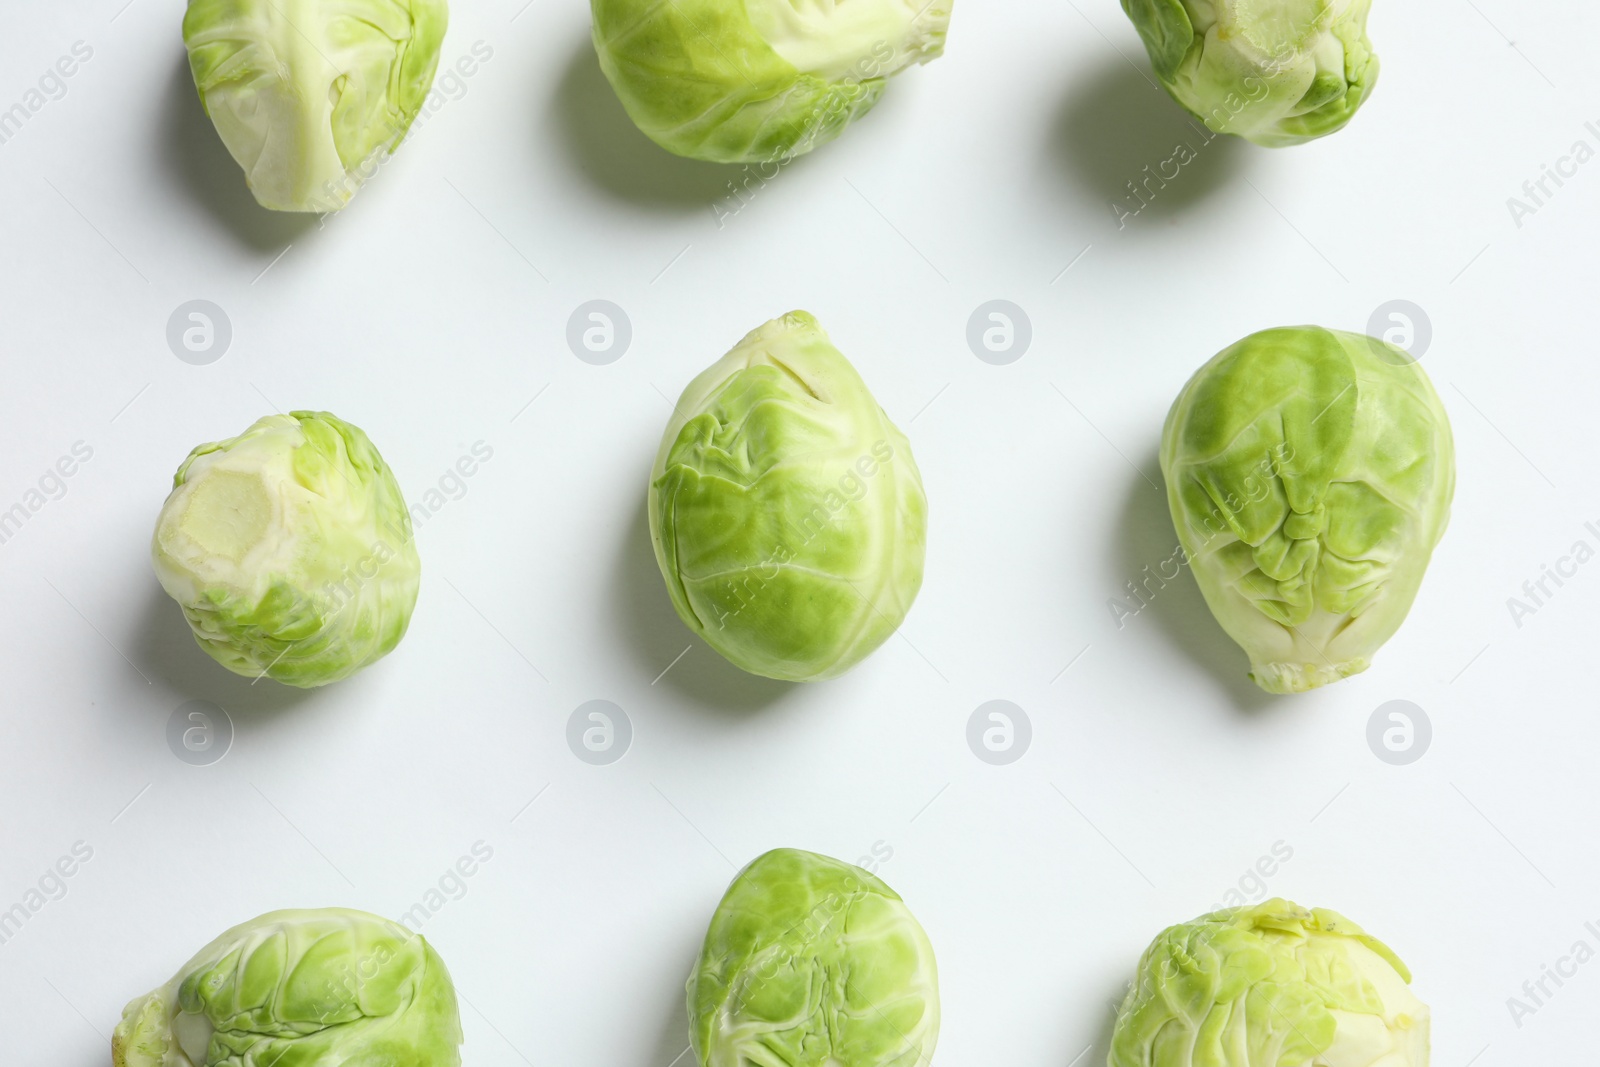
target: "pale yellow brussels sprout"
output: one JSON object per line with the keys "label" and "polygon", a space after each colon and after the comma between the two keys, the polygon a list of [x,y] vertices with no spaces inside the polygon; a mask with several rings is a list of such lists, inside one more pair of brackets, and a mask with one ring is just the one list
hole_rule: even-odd
{"label": "pale yellow brussels sprout", "polygon": [[1158,77],[1170,94],[1214,131],[1238,135],[1266,147],[1296,145],[1343,129],[1368,97],[1377,81],[1379,63],[1366,32],[1370,0],[1121,0],[1144,42]]}
{"label": "pale yellow brussels sprout", "polygon": [[1306,909],[1278,898],[1257,905],[1220,911],[1164,930],[1145,951],[1116,1021],[1107,1067],[1428,1067],[1430,1054],[1430,1010],[1410,990],[1411,973],[1387,946],[1338,913],[1324,909]]}
{"label": "pale yellow brussels sprout", "polygon": [[447,23],[447,0],[189,0],[182,31],[201,100],[260,205],[277,211],[328,212],[344,207],[383,156],[397,149],[420,110],[432,84]]}
{"label": "pale yellow brussels sprout", "polygon": [[389,653],[405,634],[418,593],[420,567],[407,508],[394,476],[364,432],[330,414],[305,411],[264,417],[237,438],[197,447],[179,469],[157,524],[152,547],[153,566],[164,589],[180,604],[200,646],[227,669],[252,678],[266,676],[295,687],[315,687],[344,678]]}

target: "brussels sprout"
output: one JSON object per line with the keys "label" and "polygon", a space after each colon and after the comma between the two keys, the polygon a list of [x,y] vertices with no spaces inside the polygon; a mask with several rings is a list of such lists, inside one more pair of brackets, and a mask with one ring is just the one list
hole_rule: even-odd
{"label": "brussels sprout", "polygon": [[592,0],[594,42],[601,66],[635,124],[662,147],[679,155],[716,162],[776,163],[806,153],[832,139],[876,104],[889,77],[913,63],[926,63],[942,54],[952,0],[671,0]]}
{"label": "brussels sprout", "polygon": [[232,1067],[355,1064],[389,1067],[459,1067],[462,1036],[455,990],[442,960],[421,936],[375,915],[344,909],[274,911],[227,931],[191,959],[167,984],[129,1003],[113,1036],[113,1067]]}
{"label": "brussels sprout", "polygon": [[1279,147],[1303,143],[1343,129],[1372,91],[1380,67],[1365,30],[1370,0],[1121,0],[1144,42],[1158,77],[1174,99],[1218,133],[1236,134],[1262,146]]}
{"label": "brussels sprout", "polygon": [[1411,973],[1389,948],[1334,911],[1304,908],[1276,898],[1254,906],[1224,910],[1163,931],[1145,951],[1115,1024],[1108,1067],[1428,1067],[1430,1052],[1430,1011],[1410,990]]}
{"label": "brussels sprout", "polygon": [[1264,330],[1219,353],[1190,380],[1167,416],[1160,457],[1169,503],[1181,544],[1214,616],[1249,656],[1256,684],[1273,693],[1304,691],[1366,670],[1371,656],[1398,630],[1414,600],[1430,558],[1447,525],[1455,478],[1453,444],[1448,418],[1427,376],[1404,351],[1377,339],[1314,327]]}
{"label": "brussels sprout", "polygon": [[261,206],[278,211],[325,212],[342,209],[385,155],[397,149],[417,115],[432,84],[447,21],[446,0],[190,0],[182,27],[192,72],[204,106]]}
{"label": "brussels sprout", "polygon": [[692,1042],[700,1067],[925,1067],[932,1059],[940,1027],[937,970],[932,947],[917,921],[894,890],[866,871],[818,854],[781,848],[757,858],[734,879],[711,921],[699,961],[686,989]]}
{"label": "brussels sprout", "polygon": [[921,586],[926,532],[926,499],[908,441],[889,421],[856,372],[809,314],[796,311],[759,328],[690,384],[678,402],[654,464],[647,508],[655,552],[674,606],[685,623],[732,663],[752,673],[789,681],[818,681],[844,673],[884,642],[902,622]]}
{"label": "brussels sprout", "polygon": [[405,634],[418,592],[420,569],[407,509],[393,475],[363,431],[328,414],[302,411],[262,418],[236,439],[198,446],[179,468],[156,527],[151,554],[160,584],[182,607],[200,646],[232,672],[253,677],[268,676],[292,686],[314,687],[342,679],[390,652]]}

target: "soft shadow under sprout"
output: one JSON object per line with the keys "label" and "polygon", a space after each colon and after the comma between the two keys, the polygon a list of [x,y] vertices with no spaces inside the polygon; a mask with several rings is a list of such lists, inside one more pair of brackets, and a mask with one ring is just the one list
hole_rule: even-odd
{"label": "soft shadow under sprout", "polygon": [[614,584],[614,608],[619,627],[642,667],[653,675],[671,666],[655,683],[682,693],[692,706],[727,712],[752,712],[769,706],[795,690],[795,685],[753,675],[735,667],[689,630],[677,616],[654,555],[648,521],[645,494],[641,488],[638,507],[621,544]]}
{"label": "soft shadow under sprout", "polygon": [[1125,979],[1115,989],[1114,994],[1107,1000],[1108,1010],[1102,1015],[1102,1023],[1091,1049],[1096,1050],[1097,1054],[1087,1059],[1088,1063],[1103,1061],[1109,1054],[1115,1034],[1116,1026],[1120,1012],[1120,1008],[1130,988],[1130,983]]}
{"label": "soft shadow under sprout", "polygon": [[278,252],[319,223],[315,214],[275,212],[261,207],[250,192],[243,171],[233,159],[205,111],[195,86],[186,53],[180,53],[164,103],[161,154],[178,187],[244,243],[257,250]]}
{"label": "soft shadow under sprout", "polygon": [[1062,167],[1086,195],[1100,204],[1120,225],[1128,228],[1155,218],[1172,218],[1231,182],[1249,148],[1234,137],[1212,133],[1205,125],[1174,102],[1140,60],[1130,62],[1119,58],[1103,64],[1069,87],[1056,122],[1054,147]]}
{"label": "soft shadow under sprout", "polygon": [[669,986],[664,992],[670,994],[668,1009],[653,1052],[647,1064],[665,1067],[695,1067],[696,1060],[689,1052],[690,1040],[683,981],[693,971],[700,949],[701,937],[697,935],[688,943],[686,952],[673,954],[685,961],[677,981]]}
{"label": "soft shadow under sprout", "polygon": [[[1154,488],[1141,475],[1132,473],[1122,515],[1119,541],[1121,573],[1138,585],[1146,606],[1123,588],[1116,591],[1136,614],[1124,620],[1128,627],[1149,624],[1160,628],[1168,639],[1212,676],[1239,710],[1254,713],[1275,704],[1274,698],[1249,681],[1249,660],[1216,621],[1181,554],[1164,488]],[[1159,472],[1159,461],[1152,454],[1141,469]],[[1181,572],[1167,579],[1175,568]]]}
{"label": "soft shadow under sprout", "polygon": [[634,125],[601,70],[592,44],[585,39],[572,55],[560,83],[555,104],[571,157],[588,180],[616,196],[645,206],[671,210],[705,210],[730,194],[741,174],[738,167],[691,160],[676,156],[655,144]]}
{"label": "soft shadow under sprout", "polygon": [[269,714],[294,708],[313,698],[317,691],[290,687],[267,678],[256,680],[237,675],[218,664],[197,643],[179,605],[172,600],[152,577],[136,638],[128,650],[131,658],[146,675],[156,676],[186,698],[211,700],[232,713]]}

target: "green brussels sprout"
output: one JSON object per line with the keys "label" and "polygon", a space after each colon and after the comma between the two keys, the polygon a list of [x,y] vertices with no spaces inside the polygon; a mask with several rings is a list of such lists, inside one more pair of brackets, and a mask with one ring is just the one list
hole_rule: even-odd
{"label": "green brussels sprout", "polygon": [[155,529],[151,556],[160,584],[181,606],[200,646],[230,671],[252,677],[268,676],[295,687],[314,687],[342,679],[391,652],[406,632],[418,592],[421,571],[407,507],[392,473],[363,431],[326,413],[301,412],[263,417],[237,438],[196,447],[180,467]]}
{"label": "green brussels sprout", "polygon": [[113,1067],[334,1067],[459,1067],[462,1035],[454,986],[442,960],[421,936],[378,916],[346,909],[275,911],[230,929],[193,957],[167,984],[128,1004],[112,1038]]}
{"label": "green brussels sprout", "polygon": [[1304,143],[1342,129],[1372,92],[1380,67],[1365,28],[1371,0],[1122,0],[1124,9],[1140,33],[1159,79],[1175,100],[1219,133],[1235,134],[1268,148]]}
{"label": "green brussels sprout", "polygon": [[189,0],[182,28],[192,72],[202,102],[260,205],[276,211],[329,212],[343,207],[387,154],[397,150],[422,106],[432,84],[447,23],[446,0]]}
{"label": "green brussels sprout", "polygon": [[1403,350],[1373,338],[1311,326],[1258,332],[1218,354],[1191,378],[1167,416],[1160,455],[1170,508],[1184,552],[1211,610],[1226,631],[1250,655],[1252,680],[1272,693],[1302,692],[1360,672],[1404,621],[1448,520],[1455,480],[1453,443],[1448,417],[1426,374]]}
{"label": "green brussels sprout", "polygon": [[1325,909],[1304,909],[1278,898],[1253,906],[1223,910],[1165,930],[1146,948],[1115,1024],[1107,1067],[1427,1067],[1430,1055],[1430,1012],[1409,988],[1411,973],[1388,947],[1339,914]]}
{"label": "green brussels sprout", "polygon": [[726,658],[748,672],[782,680],[817,681],[843,674],[884,642],[902,622],[921,586],[926,536],[926,499],[908,441],[890,422],[861,379],[809,313],[794,312],[757,329],[687,387],[664,434],[652,473],[648,510],[655,552],[675,609],[686,624]]}
{"label": "green brussels sprout", "polygon": [[801,155],[827,142],[878,103],[888,77],[914,63],[926,63],[942,54],[952,0],[805,0],[592,0],[594,44],[603,70],[635,124],[660,146],[678,155],[722,163],[775,163]]}
{"label": "green brussels sprout", "polygon": [[712,918],[701,956],[686,988],[692,1046],[702,1067],[924,1067],[932,1061],[940,1020],[936,961],[928,937],[899,896],[873,874],[826,856],[781,848],[758,857],[735,878]]}

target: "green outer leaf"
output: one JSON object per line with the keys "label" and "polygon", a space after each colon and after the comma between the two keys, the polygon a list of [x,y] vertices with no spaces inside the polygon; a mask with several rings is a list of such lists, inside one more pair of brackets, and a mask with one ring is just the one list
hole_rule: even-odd
{"label": "green outer leaf", "polygon": [[1253,679],[1271,692],[1291,692],[1312,688],[1366,669],[1372,655],[1396,632],[1411,607],[1432,553],[1446,529],[1454,486],[1454,451],[1448,418],[1424,371],[1403,352],[1375,339],[1311,326],[1262,331],[1221,352],[1193,377],[1173,405],[1164,430],[1161,461],[1176,530],[1212,613],[1251,658]]}
{"label": "green outer leaf", "polygon": [[[167,985],[129,1004],[113,1038],[114,1067],[319,1067],[330,1064],[368,1064],[385,1067],[459,1067],[462,1035],[453,984],[442,961],[423,937],[374,915],[343,909],[272,912],[229,930],[196,955]],[[203,1062],[186,1057],[173,1026],[186,1015],[189,1028],[211,1029]]]}
{"label": "green outer leaf", "polygon": [[1133,22],[1143,40],[1158,76],[1164,80],[1171,79],[1194,43],[1193,26],[1181,0],[1122,0],[1123,9]]}
{"label": "green outer leaf", "polygon": [[447,0],[189,0],[182,28],[199,97],[262,206],[281,211],[326,212],[342,208],[370,174],[377,152],[396,152],[430,91],[448,21]]}
{"label": "green outer leaf", "polygon": [[756,330],[687,387],[662,437],[649,492],[649,519],[656,555],[674,605],[684,622],[730,661],[752,673],[793,681],[816,681],[843,674],[885,641],[903,620],[921,586],[926,536],[926,499],[909,444],[885,415],[859,376],[809,314],[797,311]]}
{"label": "green outer leaf", "polygon": [[1389,948],[1334,911],[1301,908],[1278,898],[1252,906],[1219,911],[1163,931],[1145,951],[1116,1021],[1108,1067],[1302,1067],[1335,1045],[1343,1017],[1374,1015],[1381,1026],[1368,1025],[1345,1038],[1342,1048],[1362,1061],[1339,1059],[1340,1067],[1362,1067],[1381,1060],[1385,1067],[1427,1067],[1428,1010],[1403,989],[1412,976]]}
{"label": "green outer leaf", "polygon": [[1265,147],[1289,147],[1342,130],[1373,91],[1380,69],[1366,30],[1369,0],[1125,0],[1122,5],[1143,39],[1158,78],[1175,100],[1216,132],[1236,134]]}
{"label": "green outer leaf", "polygon": [[[420,584],[420,569],[409,512],[394,475],[362,430],[326,412],[298,412],[263,418],[238,437],[196,447],[179,468],[153,538],[152,559],[162,586],[179,602],[201,648],[229,670],[248,677],[266,676],[298,688],[320,686],[345,678],[393,651],[408,628]],[[237,470],[256,479],[281,509],[261,538],[262,547],[234,565],[213,558],[183,532],[188,487],[196,471]]]}
{"label": "green outer leaf", "polygon": [[701,957],[686,987],[692,1043],[701,1067],[921,1067],[932,1060],[939,1027],[937,972],[933,951],[922,929],[895,891],[864,870],[821,855],[782,848],[759,856],[734,879],[710,923]]}
{"label": "green outer leaf", "polygon": [[[760,36],[740,0],[592,0],[592,35],[600,65],[636,126],[663,148],[682,156],[722,163],[775,163],[802,155],[835,138],[848,125],[865,114],[878,102],[886,85],[881,63],[867,63],[853,76],[833,80],[801,72],[783,58]],[[942,23],[935,39],[917,58],[926,62],[942,49]]]}

